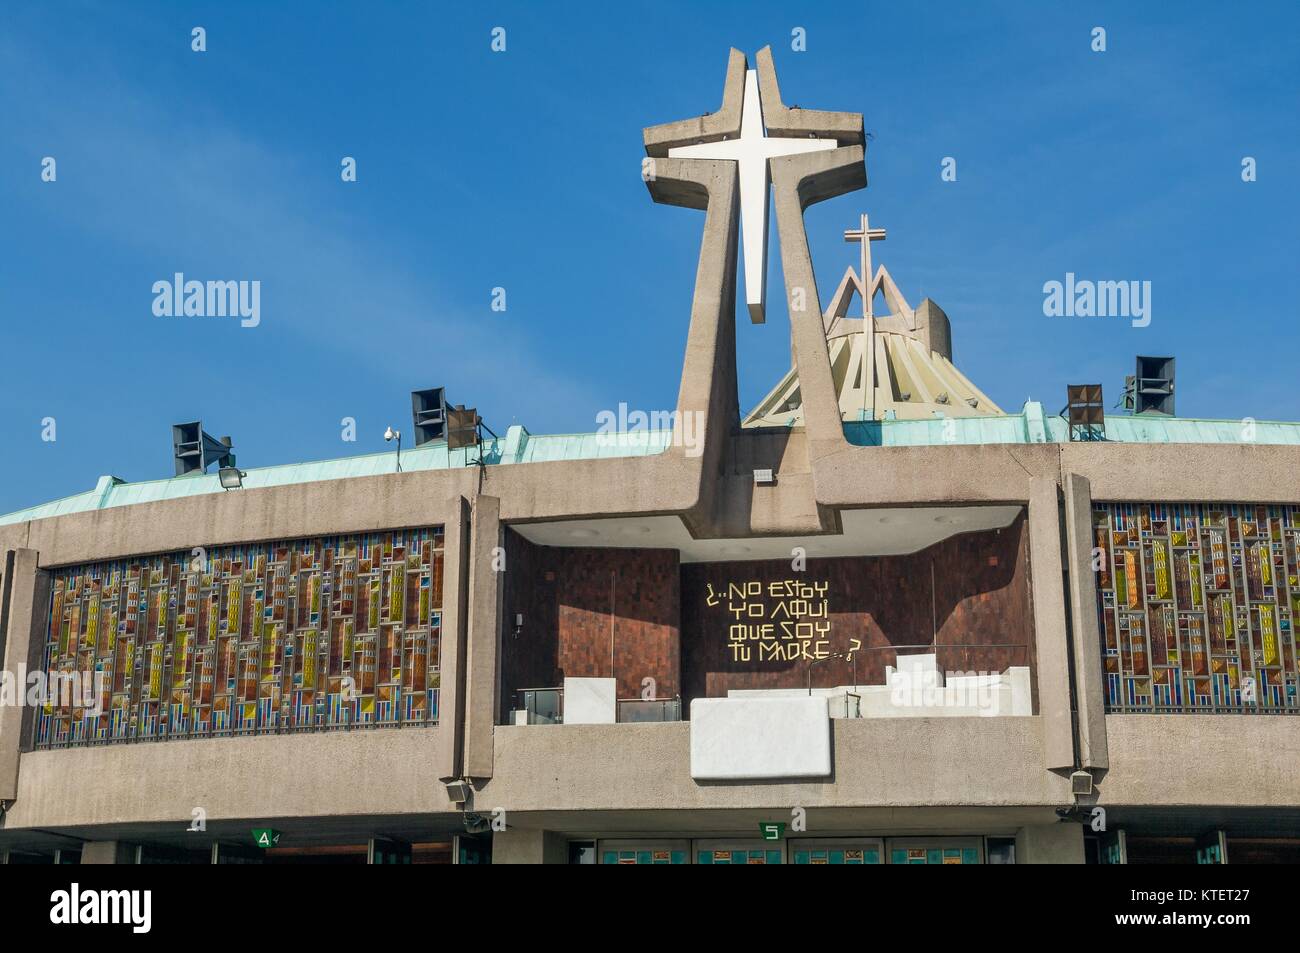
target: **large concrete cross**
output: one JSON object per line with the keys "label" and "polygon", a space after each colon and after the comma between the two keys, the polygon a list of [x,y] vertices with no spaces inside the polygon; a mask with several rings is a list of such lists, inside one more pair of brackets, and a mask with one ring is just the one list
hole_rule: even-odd
{"label": "large concrete cross", "polygon": [[[847,450],[803,215],[809,206],[866,186],[863,119],[860,113],[811,110],[784,106],[770,47],[756,54],[756,77],[742,52],[731,49],[721,105],[716,111],[643,129],[646,161],[641,172],[654,202],[706,211],[677,410],[705,414],[707,434],[717,434],[719,418],[726,427],[738,426],[734,309],[738,272],[737,240],[743,208],[748,297],[751,319],[762,322],[766,209],[769,183],[774,206],[791,331],[792,357],[800,383],[807,459],[812,462]],[[722,439],[710,436],[705,442],[711,465],[721,466]],[[751,200],[742,204],[742,169],[752,144],[755,155],[748,161]],[[813,520],[822,531],[830,528],[819,509]],[[752,196],[757,190],[760,206],[755,209]]]}
{"label": "large concrete cross", "polygon": [[735,160],[738,164],[746,300],[752,323],[765,323],[770,176],[768,160],[776,157],[837,148],[836,139],[769,137],[764,124],[757,69],[746,70],[740,138],[671,148],[668,157]]}

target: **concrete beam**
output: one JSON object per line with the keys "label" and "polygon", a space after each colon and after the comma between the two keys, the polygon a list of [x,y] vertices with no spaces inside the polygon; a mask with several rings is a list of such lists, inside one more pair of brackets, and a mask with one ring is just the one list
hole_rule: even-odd
{"label": "concrete beam", "polygon": [[748,62],[741,51],[732,48],[729,54],[722,104],[717,111],[697,117],[646,127],[642,133],[647,156],[666,158],[669,150],[674,147],[719,141],[740,136],[745,76]]}
{"label": "concrete beam", "polygon": [[547,830],[511,830],[494,833],[492,847],[492,864],[566,864],[568,860],[567,841],[562,835]]}
{"label": "concrete beam", "polygon": [[776,75],[770,46],[765,46],[756,55],[756,61],[765,126],[770,137],[796,138],[835,138],[840,146],[860,145],[866,147],[862,113],[803,109],[784,105]]}
{"label": "concrete beam", "polygon": [[1000,444],[921,447],[858,447],[846,445],[843,451],[819,460],[814,469],[818,503],[829,506],[846,507],[980,503],[1024,503],[1030,499],[1033,479],[1041,477],[1055,482],[1060,468],[1060,456],[1056,445],[1014,445]]}
{"label": "concrete beam", "polygon": [[1109,767],[1106,737],[1106,724],[1102,662],[1102,646],[1097,607],[1096,578],[1092,563],[1092,501],[1088,479],[1071,472],[1064,477],[1064,501],[1075,684],[1075,698],[1081,767],[1104,770]]}
{"label": "concrete beam", "polygon": [[1057,823],[1053,824],[1027,826],[1020,829],[1016,837],[1016,864],[1085,864],[1083,826],[1075,823]]}
{"label": "concrete beam", "polygon": [[1055,478],[1038,476],[1032,480],[1028,510],[1030,542],[1030,567],[1034,611],[1039,713],[1042,720],[1045,765],[1048,770],[1070,770],[1075,765],[1074,736],[1069,674],[1070,654],[1065,611],[1060,510],[1057,484]]}
{"label": "concrete beam", "polygon": [[1104,501],[1219,502],[1296,503],[1296,474],[1300,462],[1300,447],[1284,445],[1221,444],[1129,444],[1100,441],[1083,441],[1060,444],[1062,472],[1076,472],[1088,478],[1093,499]]}
{"label": "concrete beam", "polygon": [[851,147],[779,157],[769,160],[771,172],[791,328],[793,358],[799,381],[810,462],[847,448],[822,320],[821,306],[803,218],[804,210],[811,204],[864,187],[866,180],[863,147]]}
{"label": "concrete beam", "polygon": [[82,848],[81,864],[111,865],[116,864],[135,864],[137,851],[135,845],[117,841],[94,841],[85,843]]}

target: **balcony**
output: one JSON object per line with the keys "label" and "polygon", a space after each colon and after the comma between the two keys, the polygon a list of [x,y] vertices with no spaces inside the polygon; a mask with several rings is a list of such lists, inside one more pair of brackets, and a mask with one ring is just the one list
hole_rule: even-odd
{"label": "balcony", "polygon": [[508,725],[552,725],[565,723],[565,702],[566,688],[579,699],[576,709],[570,712],[568,724],[649,723],[675,722],[682,720],[682,706],[680,697],[665,699],[613,699],[613,706],[609,705],[613,679],[566,679],[566,687],[530,688],[516,691],[516,707],[509,712]]}

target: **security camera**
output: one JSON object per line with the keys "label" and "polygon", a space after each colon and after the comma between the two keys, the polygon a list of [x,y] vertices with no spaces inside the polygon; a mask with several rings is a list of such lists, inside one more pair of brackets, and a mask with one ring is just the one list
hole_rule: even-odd
{"label": "security camera", "polygon": [[385,429],[384,438],[386,442],[391,442],[396,437],[400,436],[400,432],[396,431],[390,426]]}

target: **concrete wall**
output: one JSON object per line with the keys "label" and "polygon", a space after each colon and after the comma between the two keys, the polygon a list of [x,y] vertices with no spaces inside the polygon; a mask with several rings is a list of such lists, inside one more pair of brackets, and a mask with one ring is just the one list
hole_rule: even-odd
{"label": "concrete wall", "polygon": [[791,807],[901,807],[935,805],[1000,806],[1058,806],[1069,802],[1068,781],[1042,769],[1042,721],[1031,716],[982,719],[833,720],[833,776],[823,781],[776,783],[695,783],[689,775],[689,723],[499,727],[496,732],[496,775],[476,797],[476,803],[516,811],[698,810]]}
{"label": "concrete wall", "polygon": [[12,800],[17,794],[21,752],[28,747],[32,732],[34,708],[16,702],[25,700],[26,684],[20,679],[23,672],[36,670],[41,662],[50,595],[49,574],[38,568],[38,554],[29,548],[4,554],[5,577],[0,587],[0,618],[5,624],[2,653],[4,670],[13,680],[12,687],[18,695],[7,704],[0,705],[0,801]]}
{"label": "concrete wall", "polygon": [[1075,824],[1055,823],[1057,824],[1030,825],[1019,829],[1016,838],[1016,864],[1084,864],[1084,849],[1083,826]]}
{"label": "concrete wall", "polygon": [[1292,716],[1107,714],[1106,719],[1110,766],[1098,785],[1098,804],[1105,806],[1207,805],[1294,808],[1300,801],[1300,718]]}
{"label": "concrete wall", "polygon": [[5,818],[4,829],[84,827],[143,822],[174,826],[178,833],[190,824],[194,807],[204,808],[210,821],[359,814],[432,813],[454,810],[437,775],[439,747],[449,743],[450,730],[443,728],[380,729],[114,745],[23,753],[17,797]]}

